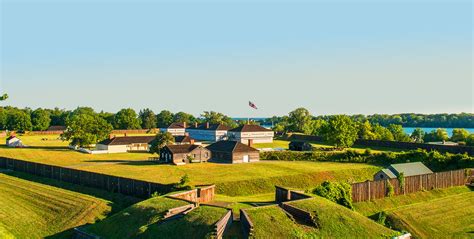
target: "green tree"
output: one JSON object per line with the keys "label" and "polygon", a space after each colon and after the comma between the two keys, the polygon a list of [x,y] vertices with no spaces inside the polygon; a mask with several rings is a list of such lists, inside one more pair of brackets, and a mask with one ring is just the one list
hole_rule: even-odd
{"label": "green tree", "polygon": [[474,134],[470,134],[466,139],[466,145],[469,146],[474,146]]}
{"label": "green tree", "polygon": [[327,121],[320,119],[314,119],[316,120],[312,120],[310,126],[311,131],[309,134],[313,135],[322,136],[323,130],[326,126],[328,124]]}
{"label": "green tree", "polygon": [[155,153],[159,154],[162,148],[166,146],[168,144],[172,144],[176,141],[175,140],[172,134],[168,132],[162,132],[160,131],[152,142],[150,148],[150,153]]}
{"label": "green tree", "polygon": [[417,143],[422,143],[424,142],[423,138],[424,140],[425,133],[421,128],[417,128],[412,132],[411,136],[410,136],[413,141]]}
{"label": "green tree", "polygon": [[388,130],[392,133],[393,136],[395,141],[408,142],[410,141],[410,137],[405,133],[402,126],[401,125],[391,124],[388,126]]}
{"label": "green tree", "polygon": [[371,123],[367,120],[366,120],[362,123],[358,124],[358,137],[361,139],[369,140],[373,140],[377,139],[377,138],[376,134],[373,131]]}
{"label": "green tree", "polygon": [[357,130],[355,122],[352,121],[352,119],[345,115],[336,115],[329,119],[328,123],[322,131],[323,132],[323,136],[327,142],[331,143],[337,147],[341,147],[343,148],[352,146],[357,138]]}
{"label": "green tree", "polygon": [[204,111],[202,115],[201,113],[201,116],[205,122],[208,122],[212,124],[223,124],[228,126],[229,127],[233,128],[238,126],[238,124],[231,118],[230,117],[218,112],[210,111]]}
{"label": "green tree", "polygon": [[97,143],[99,141],[106,139],[112,131],[112,126],[97,114],[96,113],[92,114],[89,112],[82,112],[78,111],[80,112],[71,115],[67,118],[66,123],[67,129],[61,135],[61,139],[70,141],[70,145],[84,147]]}
{"label": "green tree", "polygon": [[168,127],[172,122],[173,124],[174,117],[172,113],[170,111],[166,110],[162,110],[156,117],[157,117],[157,124],[158,128],[163,128]]}
{"label": "green tree", "polygon": [[377,140],[381,140],[394,141],[394,137],[391,132],[391,131],[384,127],[377,124],[373,126],[373,130]]}
{"label": "green tree", "polygon": [[434,142],[445,141],[449,139],[448,133],[447,133],[446,129],[439,128],[437,129],[432,131],[426,134],[425,133],[424,141],[427,142]]}
{"label": "green tree", "polygon": [[462,140],[464,143],[469,135],[469,133],[466,129],[460,128],[455,128],[457,129],[453,129],[452,134],[451,141],[456,142],[461,142]]}
{"label": "green tree", "polygon": [[312,117],[310,113],[307,109],[303,108],[298,108],[293,111],[289,113],[288,121],[289,123],[290,130],[297,132],[305,133],[306,132],[311,132],[311,125]]}
{"label": "green tree", "polygon": [[56,107],[57,108],[55,108],[51,110],[46,110],[49,111],[50,118],[51,120],[50,125],[60,126],[64,126],[66,121],[66,119],[70,112],[66,111],[67,110],[60,109]]}
{"label": "green tree", "polygon": [[7,126],[7,122],[8,112],[5,108],[1,107],[0,108],[0,130],[5,130]]}
{"label": "green tree", "polygon": [[192,115],[184,112],[179,112],[175,114],[174,117],[173,121],[177,123],[181,123],[186,122],[188,124],[195,122],[196,122],[196,118]]}
{"label": "green tree", "polygon": [[114,128],[117,129],[140,129],[140,120],[137,116],[136,112],[132,109],[131,108],[127,108],[121,110],[115,114],[114,119]]}
{"label": "green tree", "polygon": [[48,128],[50,125],[51,120],[49,112],[43,109],[39,108],[32,112],[31,117],[32,125],[33,130],[42,131],[48,129]]}
{"label": "green tree", "polygon": [[144,129],[149,129],[156,128],[157,126],[157,120],[156,116],[152,110],[147,108],[139,111],[139,117],[141,121],[141,127]]}
{"label": "green tree", "polygon": [[1,97],[0,95],[0,101],[6,101],[4,100],[8,99],[8,94],[5,93],[5,95],[4,93]]}
{"label": "green tree", "polygon": [[346,207],[353,210],[352,199],[352,192],[351,185],[347,183],[339,182],[333,182],[325,181],[320,185],[313,190],[313,193],[334,202]]}
{"label": "green tree", "polygon": [[6,129],[10,130],[21,131],[30,131],[32,128],[31,118],[29,114],[22,110],[16,109],[11,109],[8,114],[6,122]]}

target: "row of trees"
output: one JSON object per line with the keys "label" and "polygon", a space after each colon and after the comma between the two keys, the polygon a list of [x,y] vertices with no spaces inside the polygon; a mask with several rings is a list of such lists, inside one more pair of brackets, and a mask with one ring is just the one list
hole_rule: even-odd
{"label": "row of trees", "polygon": [[156,114],[150,109],[143,109],[138,112],[130,108],[126,108],[121,110],[116,113],[103,112],[97,113],[90,107],[80,107],[73,111],[69,111],[56,108],[54,109],[44,109],[40,108],[33,110],[29,108],[21,109],[14,107],[0,107],[0,129],[3,130],[29,131],[33,130],[38,131],[46,130],[51,126],[66,126],[69,118],[80,113],[86,113],[90,115],[96,115],[107,122],[114,129],[147,129],[165,127],[174,122],[185,122],[189,124],[206,122],[215,123],[222,123],[231,127],[237,127],[237,122],[224,114],[212,111],[205,111],[198,119],[190,114],[183,112],[173,113],[167,110],[164,110]]}
{"label": "row of trees", "polygon": [[402,125],[398,124],[390,124],[386,127],[377,123],[373,124],[370,120],[366,119],[362,121],[353,119],[354,117],[343,115],[339,115],[320,117],[313,117],[306,108],[298,108],[282,118],[274,127],[274,131],[285,132],[296,132],[323,137],[326,141],[333,144],[337,147],[348,147],[352,146],[356,139],[397,141],[408,142],[429,142],[450,140],[464,143],[468,145],[474,145],[474,134],[470,135],[468,131],[464,129],[454,129],[452,137],[449,138],[447,131],[441,128],[427,133],[418,127],[411,135],[406,134],[403,129]]}
{"label": "row of trees", "polygon": [[[360,122],[368,121],[375,126],[376,124],[387,127],[391,124],[401,125],[404,127],[422,127],[445,128],[474,128],[474,113],[445,114],[421,114],[407,113],[405,114],[395,114],[391,115],[385,114],[363,115],[359,114],[349,116],[353,121]],[[288,118],[288,116],[283,116],[281,117],[275,116],[262,121],[267,124],[285,122]],[[314,118],[326,120],[332,116],[319,116]],[[303,113],[301,110],[299,113]]]}

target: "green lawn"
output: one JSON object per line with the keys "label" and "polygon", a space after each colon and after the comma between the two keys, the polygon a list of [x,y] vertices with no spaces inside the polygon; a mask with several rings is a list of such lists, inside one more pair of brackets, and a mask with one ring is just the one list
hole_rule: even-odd
{"label": "green lawn", "polygon": [[87,227],[87,231],[104,238],[118,238],[124,238],[150,237],[148,228],[162,219],[167,210],[173,208],[190,204],[184,201],[171,199],[164,197],[156,197],[141,202],[131,206],[122,211],[119,212],[104,220]]}
{"label": "green lawn", "polygon": [[106,200],[84,194],[26,180],[0,173],[0,238],[42,238],[48,236],[56,235],[71,228],[88,223],[92,223],[98,219],[104,218],[111,210],[111,202]]}
{"label": "green lawn", "polygon": [[301,209],[314,213],[317,217],[316,223],[320,226],[316,232],[319,238],[343,238],[352,237],[356,238],[360,237],[369,238],[386,238],[397,234],[397,232],[391,230],[369,219],[358,213],[320,197],[316,197],[306,200],[299,200],[289,203],[292,205]]}
{"label": "green lawn", "polygon": [[455,187],[446,189],[415,193],[413,194],[382,199],[375,200],[370,202],[355,203],[356,210],[366,215],[370,216],[381,211],[385,211],[388,215],[388,217],[395,228],[408,231],[418,238],[474,238],[474,191],[466,187]]}
{"label": "green lawn", "polygon": [[[31,148],[14,148],[0,147],[0,156],[8,157],[84,170],[89,171],[168,184],[178,182],[183,175],[188,174],[192,184],[196,185],[213,183],[217,185],[218,193],[234,196],[267,193],[274,191],[274,184],[305,189],[313,187],[325,180],[344,180],[361,181],[370,179],[379,168],[366,164],[322,162],[282,161],[264,161],[247,164],[235,164],[199,163],[180,166],[168,165],[160,165],[146,160],[153,154],[143,153],[128,153],[95,155],[85,154],[67,149],[64,142],[57,140],[57,136],[19,136]],[[47,137],[49,140],[40,140]]]}
{"label": "green lawn", "polygon": [[213,229],[213,225],[218,221],[226,214],[228,210],[224,208],[202,205],[181,218],[160,224],[151,225],[148,229],[147,234],[148,235],[140,238],[157,238],[157,234],[159,238],[210,238]]}

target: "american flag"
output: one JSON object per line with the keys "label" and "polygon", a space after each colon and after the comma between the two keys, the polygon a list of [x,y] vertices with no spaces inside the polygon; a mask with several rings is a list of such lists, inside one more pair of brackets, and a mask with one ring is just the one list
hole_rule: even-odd
{"label": "american flag", "polygon": [[249,101],[249,106],[255,109],[259,109],[257,107],[253,102]]}

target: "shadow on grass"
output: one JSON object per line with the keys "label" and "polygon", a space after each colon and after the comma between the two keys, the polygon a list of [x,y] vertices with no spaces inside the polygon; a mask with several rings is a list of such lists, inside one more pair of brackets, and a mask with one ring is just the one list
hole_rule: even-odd
{"label": "shadow on grass", "polygon": [[257,207],[262,206],[273,205],[277,203],[274,201],[268,201],[264,202],[258,201],[260,202],[239,202],[239,203],[248,205],[253,207]]}
{"label": "shadow on grass", "polygon": [[9,147],[5,145],[0,145],[0,148],[7,149],[16,149],[14,150],[21,149],[34,149],[45,150],[62,151],[71,150],[66,146],[28,146],[21,148]]}
{"label": "shadow on grass", "polygon": [[111,163],[125,165],[140,166],[159,165],[158,163],[152,161],[146,160],[86,160],[83,162],[102,163]]}
{"label": "shadow on grass", "polygon": [[51,186],[71,191],[88,195],[108,201],[109,206],[111,206],[111,211],[109,215],[121,210],[125,208],[142,200],[138,198],[110,192],[103,190],[93,188],[80,185],[73,184],[52,179],[32,175],[20,172],[12,171],[7,172],[3,172],[7,175],[34,182]]}

